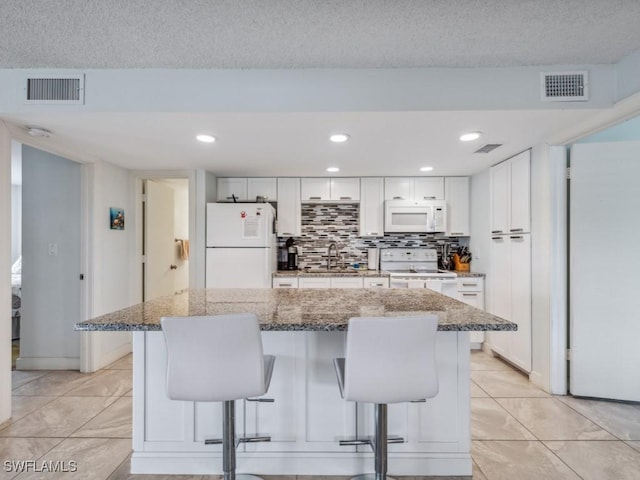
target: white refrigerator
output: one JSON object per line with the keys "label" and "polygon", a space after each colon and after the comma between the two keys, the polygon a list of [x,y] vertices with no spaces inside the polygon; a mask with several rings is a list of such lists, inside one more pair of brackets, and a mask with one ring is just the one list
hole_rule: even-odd
{"label": "white refrigerator", "polygon": [[277,269],[277,252],[274,220],[275,216],[275,209],[269,203],[208,203],[207,208],[206,251],[206,275],[205,282],[207,288],[272,288],[272,273]]}

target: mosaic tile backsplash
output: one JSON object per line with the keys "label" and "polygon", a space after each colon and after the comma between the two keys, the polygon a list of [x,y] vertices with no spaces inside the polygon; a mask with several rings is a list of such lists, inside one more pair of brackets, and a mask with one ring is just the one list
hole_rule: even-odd
{"label": "mosaic tile backsplash", "polygon": [[[359,204],[302,204],[301,218],[302,222],[302,235],[294,238],[299,251],[299,268],[303,269],[308,268],[327,267],[327,252],[329,244],[333,242],[337,244],[342,263],[347,266],[357,263],[367,266],[367,249],[373,247],[383,248],[398,247],[432,247],[441,252],[445,244],[468,246],[468,238],[453,238],[430,234],[401,234],[387,233],[384,237],[362,238],[358,237],[359,229]],[[279,246],[283,248],[287,238],[279,238]]]}

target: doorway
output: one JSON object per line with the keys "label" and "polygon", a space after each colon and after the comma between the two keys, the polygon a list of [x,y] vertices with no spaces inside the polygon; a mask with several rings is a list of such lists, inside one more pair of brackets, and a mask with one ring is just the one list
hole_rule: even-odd
{"label": "doorway", "polygon": [[189,288],[189,261],[190,253],[189,230],[189,182],[187,178],[154,178],[142,180],[142,243],[142,301],[150,300],[158,297],[177,293]]}

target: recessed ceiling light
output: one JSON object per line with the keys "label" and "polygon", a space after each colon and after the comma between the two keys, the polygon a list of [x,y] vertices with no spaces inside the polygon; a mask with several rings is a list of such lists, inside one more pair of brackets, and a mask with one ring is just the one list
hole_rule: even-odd
{"label": "recessed ceiling light", "polygon": [[460,141],[471,141],[476,140],[481,137],[481,132],[470,132],[464,134],[459,137]]}
{"label": "recessed ceiling light", "polygon": [[49,138],[51,135],[51,131],[41,127],[31,125],[26,127],[27,128],[27,132],[30,136],[34,137],[38,137]]}
{"label": "recessed ceiling light", "polygon": [[196,138],[198,141],[206,143],[210,143],[215,142],[216,139],[213,136],[204,134],[199,134],[201,135],[197,135]]}
{"label": "recessed ceiling light", "polygon": [[337,167],[328,167],[326,170],[327,172],[334,173],[339,171],[340,169]]}
{"label": "recessed ceiling light", "polygon": [[433,171],[433,167],[429,166],[424,166],[426,167],[421,167],[419,170],[423,172]]}
{"label": "recessed ceiling light", "polygon": [[351,137],[347,134],[341,133],[339,134],[334,134],[329,137],[331,141],[335,143],[340,143],[345,142]]}

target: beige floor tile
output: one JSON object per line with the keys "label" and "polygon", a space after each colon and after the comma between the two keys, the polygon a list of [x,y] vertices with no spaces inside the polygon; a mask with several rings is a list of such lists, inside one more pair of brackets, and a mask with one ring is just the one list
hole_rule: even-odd
{"label": "beige floor tile", "polygon": [[489,396],[486,392],[479,387],[475,382],[471,381],[470,385],[470,389],[471,397],[474,398],[488,398]]}
{"label": "beige floor tile", "polygon": [[132,372],[124,370],[105,370],[100,373],[78,387],[68,392],[67,395],[72,396],[120,396],[132,389]]}
{"label": "beige floor tile", "polygon": [[58,438],[0,438],[0,458],[3,463],[0,469],[0,480],[7,480],[13,478],[19,474],[18,465],[13,463],[6,464],[5,462],[32,460],[37,460],[62,441],[64,439]]}
{"label": "beige floor tile", "polygon": [[39,462],[52,462],[61,461],[70,471],[72,466],[71,461],[76,462],[76,471],[59,474],[53,474],[49,472],[32,472],[18,476],[19,480],[50,480],[56,478],[68,480],[105,480],[115,471],[131,452],[131,440],[126,439],[67,438],[43,457]]}
{"label": "beige floor tile", "polygon": [[540,442],[528,441],[472,441],[472,456],[488,480],[539,480],[543,479],[556,480],[581,480],[578,476]]}
{"label": "beige floor tile", "polygon": [[129,391],[124,394],[124,396],[132,397],[133,395],[133,389],[130,389]]}
{"label": "beige floor tile", "polygon": [[50,396],[58,396],[63,395],[93,378],[97,374],[87,374],[76,371],[63,370],[50,372],[22,386],[17,388],[12,391],[12,395],[27,395]]}
{"label": "beige floor tile", "polygon": [[133,366],[133,357],[131,353],[125,356],[104,368],[109,369],[131,370]]}
{"label": "beige floor tile", "polygon": [[640,441],[628,441],[627,444],[636,450],[640,452]]}
{"label": "beige floor tile", "polygon": [[473,465],[472,480],[488,480],[486,476],[483,473],[475,461],[474,460]]}
{"label": "beige floor tile", "polygon": [[117,399],[116,397],[58,397],[58,398],[0,431],[0,437],[14,436],[19,437],[67,437],[85,423],[94,417]]}
{"label": "beige floor tile", "polygon": [[[139,474],[134,475],[130,473],[130,455],[108,478],[108,480],[202,480],[203,476],[199,475],[161,475]],[[210,476],[217,480],[221,479],[221,476]]]}
{"label": "beige floor tile", "polygon": [[540,440],[616,440],[613,436],[574,410],[554,398],[501,398],[496,401],[511,414]]}
{"label": "beige floor tile", "polygon": [[11,424],[25,416],[59,397],[51,396],[12,396],[12,411]]}
{"label": "beige floor tile", "polygon": [[580,399],[569,396],[559,396],[558,399],[573,409],[574,409],[601,427],[622,440],[640,440],[640,406],[616,402],[593,400]]}
{"label": "beige floor tile", "polygon": [[75,437],[88,437],[111,438],[131,438],[132,434],[132,397],[121,397],[81,427],[70,436]]}
{"label": "beige floor tile", "polygon": [[49,373],[48,371],[44,371],[12,370],[12,389],[15,389]]}
{"label": "beige floor tile", "polygon": [[549,448],[585,480],[638,480],[640,476],[640,453],[621,441],[575,441],[569,442],[553,441],[544,443]]}
{"label": "beige floor tile", "polygon": [[536,440],[533,434],[523,426],[493,399],[489,398],[473,398],[471,401],[471,421],[472,439],[485,440]]}
{"label": "beige floor tile", "polygon": [[471,361],[470,366],[471,370],[490,371],[511,371],[515,369],[504,361],[497,357],[494,357],[490,354],[483,351],[476,350],[471,352]]}
{"label": "beige floor tile", "polygon": [[516,371],[513,370],[509,371],[471,371],[471,377],[474,382],[492,397],[550,397],[547,393],[530,383],[526,376]]}

